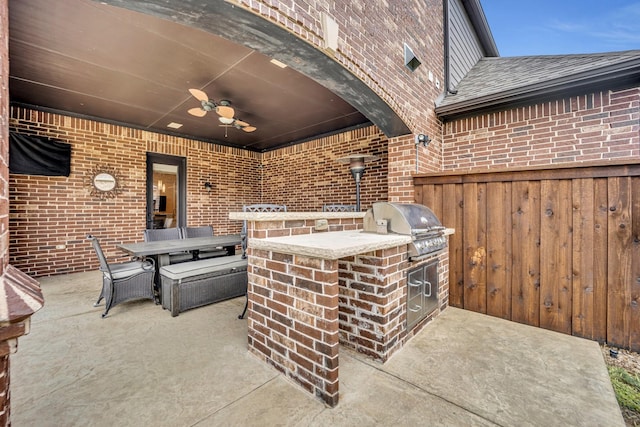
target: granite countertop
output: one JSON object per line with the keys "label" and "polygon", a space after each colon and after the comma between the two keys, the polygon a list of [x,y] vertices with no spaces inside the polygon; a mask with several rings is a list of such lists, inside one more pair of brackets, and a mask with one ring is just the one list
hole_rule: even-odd
{"label": "granite countertop", "polygon": [[309,234],[258,239],[249,239],[248,246],[253,249],[268,250],[284,253],[333,260],[382,249],[405,245],[411,242],[411,236],[391,234],[384,235],[354,230],[352,231],[326,232]]}

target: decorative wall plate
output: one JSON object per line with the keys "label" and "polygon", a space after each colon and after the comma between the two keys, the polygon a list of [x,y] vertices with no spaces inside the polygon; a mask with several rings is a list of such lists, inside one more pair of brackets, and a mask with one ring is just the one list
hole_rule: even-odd
{"label": "decorative wall plate", "polygon": [[123,189],[118,172],[114,168],[107,166],[97,166],[89,171],[89,176],[87,182],[90,191],[90,195],[101,199],[112,198],[116,197]]}

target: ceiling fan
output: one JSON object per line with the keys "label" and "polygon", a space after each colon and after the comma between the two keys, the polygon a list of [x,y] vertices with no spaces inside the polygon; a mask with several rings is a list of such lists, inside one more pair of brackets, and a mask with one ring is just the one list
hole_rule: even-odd
{"label": "ceiling fan", "polygon": [[193,96],[201,102],[201,107],[192,108],[188,110],[188,113],[197,117],[203,117],[210,111],[214,111],[219,115],[218,119],[222,124],[219,126],[225,127],[225,137],[226,135],[226,128],[233,127],[248,133],[256,131],[256,127],[252,126],[246,122],[235,118],[235,111],[231,106],[231,101],[227,100],[221,100],[217,103],[209,99],[206,93],[198,89],[192,88],[188,90]]}

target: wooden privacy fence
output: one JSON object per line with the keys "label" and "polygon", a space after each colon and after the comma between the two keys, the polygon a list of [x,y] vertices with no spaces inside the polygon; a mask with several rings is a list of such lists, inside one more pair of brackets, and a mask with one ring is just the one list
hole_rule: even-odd
{"label": "wooden privacy fence", "polygon": [[454,173],[414,176],[416,201],[431,208],[445,226],[456,229],[450,239],[450,305],[564,333],[571,334],[640,352],[640,164],[610,165],[528,170],[505,170],[480,173]]}

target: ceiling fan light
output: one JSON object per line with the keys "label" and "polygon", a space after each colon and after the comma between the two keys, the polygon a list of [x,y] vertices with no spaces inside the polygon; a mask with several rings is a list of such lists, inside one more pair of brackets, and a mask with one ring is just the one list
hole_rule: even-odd
{"label": "ceiling fan light", "polygon": [[234,121],[233,117],[229,118],[227,117],[221,116],[217,119],[222,123],[228,125],[232,124]]}

